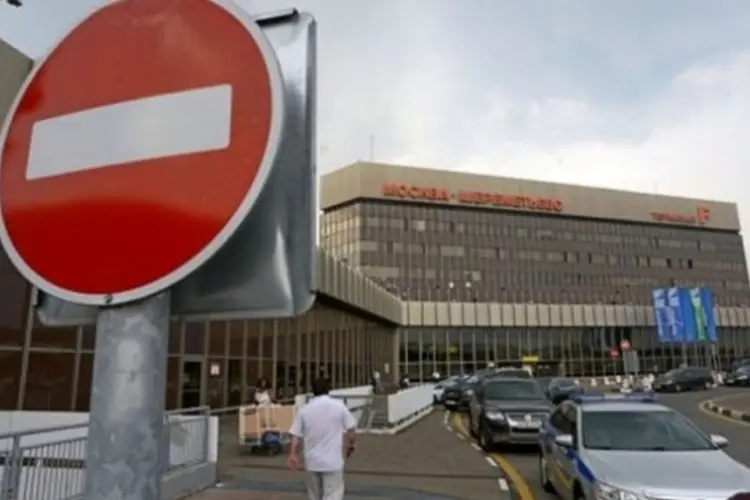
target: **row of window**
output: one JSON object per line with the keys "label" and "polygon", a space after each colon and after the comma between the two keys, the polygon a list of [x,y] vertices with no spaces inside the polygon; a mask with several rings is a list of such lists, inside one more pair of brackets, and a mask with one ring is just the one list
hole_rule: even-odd
{"label": "row of window", "polygon": [[[605,265],[615,267],[634,267],[680,269],[690,270],[699,269],[722,271],[744,272],[746,266],[741,262],[731,262],[712,260],[699,260],[691,258],[612,254],[590,252],[552,251],[513,249],[498,247],[484,247],[414,243],[407,244],[393,241],[371,241],[363,240],[331,248],[332,254],[345,257],[366,252],[394,255],[446,257],[488,259],[495,261],[507,260],[520,261],[548,262],[559,264],[574,264]],[[360,257],[361,262],[367,257]]]}
{"label": "row of window", "polygon": [[[364,227],[395,230],[401,232],[408,231],[442,233],[487,237],[560,241],[596,242],[608,245],[689,250],[713,252],[719,248],[715,242],[709,241],[696,235],[695,239],[681,238],[670,238],[654,236],[641,236],[554,230],[546,228],[536,228],[518,227],[511,225],[485,225],[448,221],[436,221],[367,217],[354,217],[348,220],[322,224],[321,232],[324,238],[340,233],[357,232],[356,228]],[[728,242],[731,249],[735,249],[736,244]]]}
{"label": "row of window", "polygon": [[466,282],[475,287],[482,286],[494,286],[499,289],[504,286],[540,288],[553,287],[644,287],[655,288],[669,286],[706,286],[715,290],[750,291],[750,285],[741,280],[706,280],[672,279],[656,276],[633,276],[602,274],[591,274],[570,272],[532,271],[515,271],[491,272],[479,270],[464,271],[447,269],[419,268],[404,268],[393,266],[373,266],[365,265],[360,268],[365,274],[378,280],[388,282],[419,280],[435,283],[435,289],[453,283],[461,283]]}
{"label": "row of window", "polygon": [[[637,349],[643,356],[650,356],[652,351],[671,348],[659,341],[655,327],[593,327],[579,328],[533,327],[412,327],[400,329],[402,361],[409,362],[435,358],[439,361],[510,359],[519,360],[526,356],[536,356],[540,359],[579,358],[589,358],[609,355],[612,348],[618,346],[626,338],[633,349]],[[727,349],[750,352],[750,329],[723,327],[721,331],[715,349],[720,353]]]}
{"label": "row of window", "polygon": [[[427,204],[397,202],[380,200],[354,201],[353,203],[326,211],[322,217],[323,224],[335,224],[355,218],[374,218],[382,220],[392,219],[408,221],[399,223],[378,223],[380,227],[393,225],[409,227],[409,221],[422,220],[428,224],[438,222],[453,222],[454,228],[463,223],[467,233],[490,231],[492,227],[516,227],[541,228],[578,233],[648,236],[694,240],[701,239],[700,235],[710,232],[701,227],[666,224],[648,224],[624,220],[603,220],[554,214],[496,209],[478,209],[474,207],[443,206]],[[730,240],[733,233],[727,232],[716,234],[712,241]],[[450,226],[443,226],[447,232]]]}
{"label": "row of window", "polygon": [[415,379],[426,378],[436,371],[442,374],[469,373],[486,367],[489,363],[508,364],[534,363],[541,370],[552,370],[551,375],[597,376],[624,372],[622,349],[617,348],[626,338],[631,344],[629,357],[640,371],[673,369],[683,363],[699,365],[714,365],[725,370],[735,360],[750,354],[750,329],[724,328],[718,345],[694,344],[687,345],[659,344],[652,328],[596,328],[574,329],[546,328],[512,328],[494,329],[482,328],[464,329],[412,328],[403,332],[399,351],[402,371]]}
{"label": "row of window", "polygon": [[[317,303],[308,312],[295,318],[247,321],[171,322],[168,343],[168,372],[167,403],[169,408],[190,408],[208,404],[215,408],[239,405],[246,402],[256,381],[264,376],[279,398],[289,398],[299,393],[310,391],[310,384],[324,367],[333,387],[340,388],[367,384],[373,369],[394,361],[393,327]],[[93,327],[70,328],[53,328],[37,326],[19,331],[2,330],[0,337],[0,410],[23,410],[87,411],[90,395],[95,334]]]}

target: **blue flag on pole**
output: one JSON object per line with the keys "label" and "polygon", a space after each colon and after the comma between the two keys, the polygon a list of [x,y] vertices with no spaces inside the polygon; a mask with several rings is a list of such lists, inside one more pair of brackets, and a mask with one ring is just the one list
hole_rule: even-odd
{"label": "blue flag on pole", "polygon": [[718,340],[718,334],[714,312],[714,306],[712,294],[708,288],[702,287],[700,293],[703,312],[705,319],[705,325],[708,341],[715,344]]}
{"label": "blue flag on pole", "polygon": [[700,326],[703,324],[695,314],[694,307],[693,295],[690,290],[681,287],[678,291],[680,307],[682,317],[684,342],[692,343],[701,340],[698,335]]}
{"label": "blue flag on pole", "polygon": [[657,331],[658,340],[662,343],[666,343],[670,341],[667,330],[667,324],[668,320],[666,311],[667,307],[666,298],[666,293],[665,289],[654,289],[652,292],[655,322]]}
{"label": "blue flag on pole", "polygon": [[671,342],[685,342],[684,330],[684,326],[682,306],[680,299],[680,290],[675,287],[667,289],[667,329],[669,333],[668,336]]}
{"label": "blue flag on pole", "polygon": [[702,298],[702,288],[693,288],[688,292],[690,293],[692,313],[696,331],[696,340],[700,342],[708,342],[708,334],[706,313]]}

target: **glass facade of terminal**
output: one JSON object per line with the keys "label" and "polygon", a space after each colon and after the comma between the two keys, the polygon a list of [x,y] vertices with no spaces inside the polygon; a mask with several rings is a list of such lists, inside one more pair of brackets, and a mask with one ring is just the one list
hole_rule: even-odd
{"label": "glass facade of terminal", "polygon": [[[528,364],[535,366],[538,374],[577,376],[599,376],[625,373],[621,350],[613,359],[611,349],[627,339],[638,356],[639,369],[643,371],[672,369],[684,362],[704,366],[712,353],[709,345],[659,345],[654,328],[593,328],[573,329],[551,328],[449,328],[419,327],[402,329],[400,336],[400,373],[409,375],[411,380],[427,380],[432,373],[451,374],[469,373],[486,367],[490,361],[499,365],[517,366],[528,360]],[[726,368],[736,359],[750,356],[750,329],[721,328],[720,342],[716,347],[715,355],[720,367]]]}
{"label": "glass facade of terminal", "polygon": [[[393,360],[395,349],[395,327],[344,309],[339,305],[320,297],[313,309],[303,316],[292,319],[256,321],[222,321],[173,324],[170,333],[166,403],[168,408],[192,407],[204,404],[216,408],[238,405],[247,401],[259,377],[269,379],[277,399],[282,400],[310,390],[310,382],[321,370],[327,372],[335,388],[369,384],[371,370]],[[6,261],[5,275],[0,275],[0,286],[4,302],[0,310],[0,409],[88,411],[93,363],[94,327],[68,328],[48,328],[31,321],[28,287],[18,275],[8,270]]]}
{"label": "glass facade of terminal", "polygon": [[563,215],[382,200],[356,200],[348,204],[328,210],[323,216],[321,242],[331,253],[387,284],[397,293],[412,300],[500,302],[583,303],[615,303],[648,304],[655,287],[704,285],[712,290],[719,306],[750,306],[750,289],[742,239],[739,233],[659,223],[650,224],[576,218]]}

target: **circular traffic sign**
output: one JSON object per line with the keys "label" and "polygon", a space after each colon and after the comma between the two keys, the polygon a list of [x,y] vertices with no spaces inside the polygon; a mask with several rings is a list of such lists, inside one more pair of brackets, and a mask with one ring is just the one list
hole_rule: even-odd
{"label": "circular traffic sign", "polygon": [[631,345],[629,341],[630,340],[624,339],[620,342],[620,346],[623,351],[626,351],[630,349]]}
{"label": "circular traffic sign", "polygon": [[239,227],[259,197],[275,162],[284,126],[285,106],[281,69],[269,41],[248,13],[224,0],[123,0],[102,6],[78,24],[34,69],[13,105],[0,135],[0,238],[12,262],[26,279],[43,291],[72,302],[96,305],[124,303],[154,294],[181,280],[215,254]]}
{"label": "circular traffic sign", "polygon": [[611,348],[610,351],[610,355],[612,358],[616,358],[619,356],[619,352],[617,348]]}

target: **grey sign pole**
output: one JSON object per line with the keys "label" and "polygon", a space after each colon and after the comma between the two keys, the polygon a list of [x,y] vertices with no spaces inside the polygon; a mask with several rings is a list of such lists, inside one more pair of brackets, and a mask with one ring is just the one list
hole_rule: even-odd
{"label": "grey sign pole", "polygon": [[170,315],[170,299],[168,291],[146,299],[121,306],[102,309],[97,318],[95,351],[86,460],[85,500],[161,500],[162,475],[165,470],[163,444],[167,357]]}

